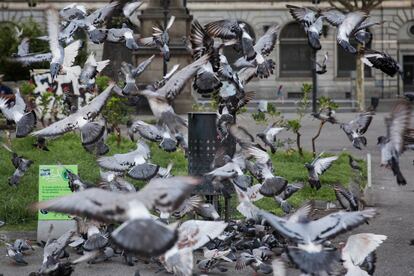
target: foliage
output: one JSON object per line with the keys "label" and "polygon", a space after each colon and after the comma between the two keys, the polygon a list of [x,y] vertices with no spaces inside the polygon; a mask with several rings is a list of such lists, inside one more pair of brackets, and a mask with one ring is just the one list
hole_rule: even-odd
{"label": "foliage", "polygon": [[294,133],[298,133],[299,132],[301,128],[301,124],[300,119],[291,119],[286,121],[286,128]]}
{"label": "foliage", "polygon": [[[35,53],[48,52],[48,42],[36,39],[34,38],[44,35],[45,33],[37,22],[30,16],[26,21],[18,22],[4,22],[0,23],[0,73],[5,75],[5,80],[10,80],[15,81],[23,79],[29,79],[30,74],[28,66],[27,68],[18,63],[8,61],[6,58],[10,57],[13,53],[17,53],[17,47],[20,41],[16,37],[15,27],[23,30],[23,33],[20,39],[27,37],[30,39],[30,52]],[[48,68],[48,63],[31,64],[30,68]]]}
{"label": "foliage", "polygon": [[108,86],[111,79],[110,77],[106,76],[99,76],[95,78],[95,82],[99,92],[101,92],[105,90]]}
{"label": "foliage", "polygon": [[339,107],[337,103],[336,103],[329,97],[322,96],[318,98],[318,103],[319,107],[321,110],[330,109],[335,110]]}
{"label": "foliage", "polygon": [[254,120],[258,123],[262,123],[263,124],[267,123],[268,119],[266,118],[266,114],[265,112],[261,112],[259,109],[256,113],[252,113],[251,115]]}
{"label": "foliage", "polygon": [[109,124],[114,125],[126,124],[126,123],[129,119],[129,114],[131,114],[131,108],[127,104],[128,99],[115,96],[112,96],[108,101],[102,112],[102,114],[105,118]]}
{"label": "foliage", "polygon": [[299,116],[300,120],[302,119],[310,105],[310,99],[309,97],[312,90],[312,85],[307,83],[303,83],[302,88],[303,95],[301,99],[299,100],[297,104],[297,108],[296,112]]}
{"label": "foliage", "polygon": [[33,82],[27,81],[26,81],[22,83],[20,87],[20,93],[21,91],[22,95],[27,96],[33,95],[34,91],[36,87],[36,86]]}

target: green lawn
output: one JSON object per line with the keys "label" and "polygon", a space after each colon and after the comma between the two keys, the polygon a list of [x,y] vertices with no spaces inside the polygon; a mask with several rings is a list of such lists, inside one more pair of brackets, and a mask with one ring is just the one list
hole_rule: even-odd
{"label": "green lawn", "polygon": [[[48,142],[49,153],[32,148],[35,138],[29,137],[13,140],[12,149],[18,153],[36,162],[21,180],[19,187],[15,188],[8,185],[8,177],[12,175],[14,169],[10,160],[11,153],[0,147],[0,157],[3,161],[0,167],[0,220],[5,221],[8,226],[1,230],[25,230],[35,228],[36,214],[27,207],[38,199],[38,165],[52,165],[58,162],[64,164],[78,164],[80,176],[84,179],[95,183],[99,178],[99,170],[94,157],[83,149],[78,135],[72,133]],[[339,183],[347,185],[355,175],[348,164],[347,154],[341,154],[340,158],[334,164],[325,174],[322,178],[323,187],[318,191],[311,190],[308,186],[288,200],[295,206],[299,206],[303,202],[311,199],[334,200],[334,194],[329,185]],[[311,154],[307,153],[303,158],[296,153],[276,153],[272,157],[277,173],[291,181],[299,181],[306,182],[307,172],[303,164],[311,159]],[[151,144],[153,162],[165,168],[169,162],[174,162],[173,175],[187,175],[187,161],[184,157],[183,152],[167,153],[158,148],[157,144]],[[121,145],[117,147],[114,137],[110,135],[108,142],[111,149],[109,155],[126,152],[135,148],[135,143],[123,138]],[[256,203],[260,207],[275,212],[280,213],[273,199],[267,198]],[[137,185],[142,185],[143,183],[129,179]]]}

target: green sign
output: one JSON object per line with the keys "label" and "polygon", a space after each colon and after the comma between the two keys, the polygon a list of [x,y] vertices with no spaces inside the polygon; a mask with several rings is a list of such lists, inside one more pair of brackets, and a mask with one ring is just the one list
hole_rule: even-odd
{"label": "green sign", "polygon": [[[68,183],[68,177],[66,173],[66,169],[67,169],[76,174],[78,173],[78,169],[77,165],[67,165],[63,166],[55,165],[39,165],[39,201],[43,201],[53,199],[61,196],[66,195],[71,193]],[[38,217],[39,220],[69,220],[70,218],[67,214],[57,213],[51,212],[44,210],[39,210]]]}

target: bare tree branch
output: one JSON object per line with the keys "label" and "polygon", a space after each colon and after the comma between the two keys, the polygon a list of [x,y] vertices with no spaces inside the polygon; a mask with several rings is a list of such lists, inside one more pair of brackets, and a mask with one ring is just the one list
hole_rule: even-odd
{"label": "bare tree branch", "polygon": [[363,10],[370,11],[374,9],[380,5],[384,1],[382,0],[356,0],[352,1],[346,0],[328,0],[329,4],[334,8],[342,11],[349,12],[362,9]]}

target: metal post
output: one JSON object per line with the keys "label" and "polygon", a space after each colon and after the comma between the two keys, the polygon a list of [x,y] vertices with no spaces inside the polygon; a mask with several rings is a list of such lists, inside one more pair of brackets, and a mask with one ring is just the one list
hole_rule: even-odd
{"label": "metal post", "polygon": [[[164,29],[166,30],[168,22],[168,16],[169,12],[170,0],[164,0],[164,9],[163,14],[164,12]],[[167,62],[164,56],[163,61],[163,76],[165,76],[167,74],[168,66]]]}
{"label": "metal post", "polygon": [[369,153],[367,153],[367,184],[368,188],[371,188],[372,186],[372,167],[371,154]]}
{"label": "metal post", "polygon": [[317,64],[316,66],[317,60],[316,61],[317,55],[317,50],[313,49],[312,50],[312,57],[313,61],[312,68],[312,112],[316,113],[317,111],[317,72],[316,74],[317,68]]}

